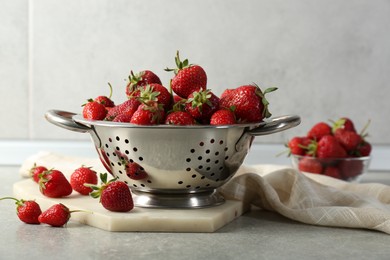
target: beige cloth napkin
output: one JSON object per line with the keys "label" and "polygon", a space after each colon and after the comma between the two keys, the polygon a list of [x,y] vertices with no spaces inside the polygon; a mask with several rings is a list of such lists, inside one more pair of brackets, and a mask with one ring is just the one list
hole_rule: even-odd
{"label": "beige cloth napkin", "polygon": [[[363,184],[346,182],[325,176],[310,174],[303,174],[287,166],[273,165],[261,165],[249,166],[243,165],[233,179],[219,189],[225,198],[243,201],[266,210],[274,211],[286,217],[300,222],[314,225],[369,229],[376,230],[390,234],[390,186],[376,183]],[[98,159],[73,157],[47,152],[42,152],[29,157],[20,168],[20,174],[25,177],[29,177],[28,172],[34,163],[62,170],[65,174],[69,174],[80,165],[93,166],[96,171],[101,172],[106,171]]]}

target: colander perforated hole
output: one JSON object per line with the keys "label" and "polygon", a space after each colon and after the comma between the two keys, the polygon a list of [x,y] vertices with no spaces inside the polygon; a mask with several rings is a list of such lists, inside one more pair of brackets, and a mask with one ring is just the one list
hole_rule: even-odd
{"label": "colander perforated hole", "polygon": [[207,154],[211,153],[210,152],[210,150],[208,149],[204,152]]}
{"label": "colander perforated hole", "polygon": [[215,141],[214,139],[211,139],[210,142],[211,143],[213,144]]}
{"label": "colander perforated hole", "polygon": [[108,144],[105,144],[105,147],[108,148],[109,147]]}
{"label": "colander perforated hole", "polygon": [[138,150],[135,146],[133,149],[134,152],[137,152]]}
{"label": "colander perforated hole", "polygon": [[178,184],[183,184],[183,181],[178,181]]}
{"label": "colander perforated hole", "polygon": [[139,160],[142,161],[143,161],[143,157],[139,157]]}
{"label": "colander perforated hole", "polygon": [[202,158],[204,157],[200,156],[199,155],[198,160],[202,160]]}
{"label": "colander perforated hole", "polygon": [[110,157],[110,154],[108,152],[106,153],[107,157]]}
{"label": "colander perforated hole", "polygon": [[204,146],[204,142],[200,142],[199,144],[200,146]]}
{"label": "colander perforated hole", "polygon": [[119,141],[120,141],[120,137],[118,136],[116,136],[116,140]]}
{"label": "colander perforated hole", "polygon": [[127,139],[125,139],[125,143],[128,144],[129,142],[129,140]]}
{"label": "colander perforated hole", "polygon": [[195,178],[196,178],[196,175],[194,174],[190,177]]}
{"label": "colander perforated hole", "polygon": [[221,145],[225,142],[222,140],[220,140],[219,143]]}
{"label": "colander perforated hole", "polygon": [[186,171],[191,171],[191,168],[186,168]]}
{"label": "colander perforated hole", "polygon": [[120,169],[119,172],[120,174],[124,174],[123,173]]}
{"label": "colander perforated hole", "polygon": [[187,158],[186,160],[187,162],[191,162],[191,158]]}
{"label": "colander perforated hole", "polygon": [[112,142],[112,139],[111,138],[107,139],[110,141],[108,142]]}
{"label": "colander perforated hole", "polygon": [[195,153],[195,149],[191,149],[190,151],[191,153]]}
{"label": "colander perforated hole", "polygon": [[120,151],[120,149],[117,145],[116,150],[119,151]]}
{"label": "colander perforated hole", "polygon": [[125,154],[127,154],[128,156],[129,152],[128,150],[127,150],[125,150]]}

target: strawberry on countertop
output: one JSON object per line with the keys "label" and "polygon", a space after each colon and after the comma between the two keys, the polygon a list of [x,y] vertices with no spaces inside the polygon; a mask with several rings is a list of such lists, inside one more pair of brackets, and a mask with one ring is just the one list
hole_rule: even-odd
{"label": "strawberry on countertop", "polygon": [[72,187],[72,189],[79,193],[83,195],[88,195],[91,191],[92,193],[92,188],[85,186],[85,183],[92,184],[96,185],[98,183],[98,179],[96,171],[92,170],[91,167],[88,167],[82,166],[74,170],[70,177],[70,183]]}
{"label": "strawberry on countertop", "polygon": [[102,183],[100,187],[95,185],[89,185],[94,191],[90,195],[94,198],[100,198],[101,203],[104,208],[110,211],[121,212],[127,212],[133,209],[134,206],[132,196],[129,187],[124,182],[120,181],[115,178],[107,182],[107,175],[106,173],[100,174],[100,178]]}
{"label": "strawberry on countertop", "polygon": [[38,203],[37,203],[33,200],[25,200],[21,199],[19,200],[15,198],[11,197],[2,197],[4,198],[0,198],[0,200],[9,199],[15,200],[16,207],[17,211],[17,215],[20,220],[28,224],[38,224],[40,223],[38,219],[39,216],[42,212],[40,207]]}
{"label": "strawberry on countertop", "polygon": [[54,227],[61,227],[68,223],[69,220],[71,216],[71,212],[72,213],[77,211],[70,211],[68,207],[60,203],[53,205],[46,210],[40,215],[38,219],[40,223],[45,224],[47,224]]}
{"label": "strawberry on countertop", "polygon": [[42,194],[48,197],[54,198],[58,198],[67,196],[71,194],[73,190],[69,182],[61,171],[53,169],[41,173],[39,181],[39,188]]}

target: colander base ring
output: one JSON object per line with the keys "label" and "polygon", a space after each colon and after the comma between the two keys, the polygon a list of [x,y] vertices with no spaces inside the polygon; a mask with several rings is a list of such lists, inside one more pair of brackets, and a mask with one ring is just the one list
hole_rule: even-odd
{"label": "colander base ring", "polygon": [[216,190],[208,192],[193,193],[183,194],[172,194],[156,193],[137,191],[132,191],[133,197],[134,205],[138,207],[151,208],[177,208],[190,209],[211,207],[220,205],[224,203],[225,199]]}

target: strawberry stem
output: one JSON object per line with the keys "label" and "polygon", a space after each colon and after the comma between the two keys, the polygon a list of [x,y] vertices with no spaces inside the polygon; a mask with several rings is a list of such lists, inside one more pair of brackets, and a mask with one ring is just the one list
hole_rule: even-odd
{"label": "strawberry stem", "polygon": [[112,85],[108,82],[109,87],[110,89],[110,93],[108,98],[111,99],[113,91]]}

